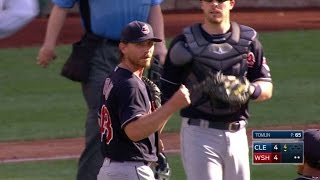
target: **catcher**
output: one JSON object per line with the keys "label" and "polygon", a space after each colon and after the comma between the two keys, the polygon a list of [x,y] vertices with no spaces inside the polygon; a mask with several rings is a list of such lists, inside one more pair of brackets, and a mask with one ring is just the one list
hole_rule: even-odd
{"label": "catcher", "polygon": [[103,92],[101,99],[102,103],[99,115],[99,120],[103,153],[105,159],[98,175],[98,180],[116,179],[121,180],[150,180],[155,179],[155,175],[152,169],[153,164],[157,163],[156,168],[157,178],[169,173],[165,156],[161,152],[163,149],[162,144],[159,140],[159,134],[170,116],[178,110],[190,104],[189,92],[186,87],[181,86],[167,103],[160,107],[160,90],[153,82],[142,76],[144,69],[150,65],[155,43],[162,41],[153,35],[153,31],[150,25],[146,23],[138,21],[133,21],[126,26],[121,35],[121,41],[119,45],[120,55],[120,63],[105,81]]}
{"label": "catcher", "polygon": [[249,117],[248,106],[250,101],[263,101],[271,98],[273,88],[270,71],[264,54],[262,46],[257,37],[257,32],[250,27],[230,21],[230,10],[235,6],[235,0],[199,0],[204,16],[204,22],[200,24],[194,24],[184,29],[182,34],[178,35],[171,43],[165,62],[161,79],[162,100],[163,104],[169,99],[182,83],[191,91],[191,105],[179,111],[182,117],[181,136],[181,154],[183,164],[188,180],[206,180],[210,179],[219,180],[250,180],[249,153],[246,131],[247,121]]}

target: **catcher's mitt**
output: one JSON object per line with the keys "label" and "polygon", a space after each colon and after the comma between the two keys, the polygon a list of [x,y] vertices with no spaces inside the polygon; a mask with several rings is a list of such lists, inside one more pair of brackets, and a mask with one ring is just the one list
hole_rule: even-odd
{"label": "catcher's mitt", "polygon": [[238,106],[244,104],[249,100],[250,96],[249,90],[250,84],[246,77],[241,77],[231,76],[225,75],[221,72],[214,74],[210,71],[208,75],[201,83],[199,83],[195,89],[202,89],[203,92],[209,96],[211,100],[218,100],[224,103],[228,104],[232,106]]}
{"label": "catcher's mitt", "polygon": [[167,158],[164,153],[159,153],[158,157],[158,161],[157,162],[154,170],[155,174],[155,179],[158,180],[169,180],[171,175],[171,169],[168,162]]}
{"label": "catcher's mitt", "polygon": [[151,97],[152,105],[154,109],[152,110],[154,110],[160,107],[161,105],[161,92],[159,88],[154,82],[147,78],[143,76],[142,79],[144,82],[147,88],[149,89]]}

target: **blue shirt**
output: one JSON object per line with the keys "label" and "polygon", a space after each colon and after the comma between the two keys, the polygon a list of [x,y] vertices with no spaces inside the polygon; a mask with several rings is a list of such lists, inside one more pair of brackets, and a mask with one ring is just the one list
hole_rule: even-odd
{"label": "blue shirt", "polygon": [[[89,0],[90,11],[91,15],[91,28],[94,34],[107,38],[115,40],[120,40],[121,32],[125,25],[126,25],[132,21],[135,20],[147,22],[149,14],[150,7],[160,4],[163,0]],[[54,4],[62,8],[72,8],[75,3],[79,3],[79,0],[51,0]]]}

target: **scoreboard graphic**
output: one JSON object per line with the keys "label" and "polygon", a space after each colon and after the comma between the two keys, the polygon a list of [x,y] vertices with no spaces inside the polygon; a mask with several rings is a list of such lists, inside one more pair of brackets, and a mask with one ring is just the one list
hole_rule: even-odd
{"label": "scoreboard graphic", "polygon": [[303,153],[304,146],[303,137],[304,132],[301,130],[292,130],[294,131],[286,130],[252,130],[252,164],[256,165],[261,164],[303,164],[304,160]]}

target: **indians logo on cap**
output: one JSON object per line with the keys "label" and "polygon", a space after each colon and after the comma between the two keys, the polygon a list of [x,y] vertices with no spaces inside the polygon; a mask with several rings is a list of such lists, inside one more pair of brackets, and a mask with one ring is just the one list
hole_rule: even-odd
{"label": "indians logo on cap", "polygon": [[150,32],[149,28],[147,24],[144,24],[142,27],[141,32],[142,30],[142,33],[146,34],[150,33]]}

